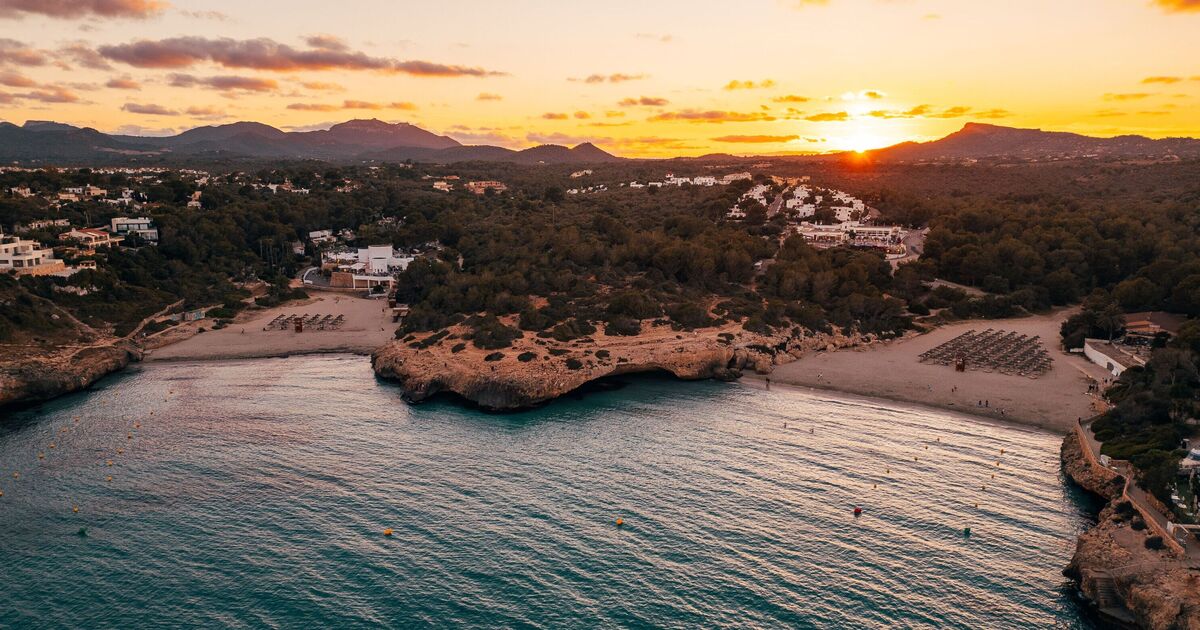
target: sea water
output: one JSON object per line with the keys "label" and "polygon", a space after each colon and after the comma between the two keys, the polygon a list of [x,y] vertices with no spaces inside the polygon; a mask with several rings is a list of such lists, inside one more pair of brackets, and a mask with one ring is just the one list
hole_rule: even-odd
{"label": "sea water", "polygon": [[1060,571],[1070,558],[1076,534],[1089,525],[1087,500],[1064,483],[1058,464],[1059,435],[938,411],[822,393],[654,378],[632,378],[627,386],[566,398],[526,413],[488,414],[448,400],[409,406],[394,386],[376,380],[363,357],[327,356],[226,362],[146,364],[105,380],[91,390],[2,416],[0,433],[0,628],[293,627],[1036,628],[1090,628]]}

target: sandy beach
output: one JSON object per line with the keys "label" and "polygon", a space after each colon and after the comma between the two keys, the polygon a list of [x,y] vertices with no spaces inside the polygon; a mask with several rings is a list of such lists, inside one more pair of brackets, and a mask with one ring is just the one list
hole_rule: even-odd
{"label": "sandy beach", "polygon": [[[922,335],[857,349],[815,353],[775,369],[769,377],[773,386],[778,384],[833,390],[866,396],[914,403],[1034,425],[1065,432],[1078,417],[1089,417],[1098,411],[1099,398],[1087,393],[1089,376],[1102,381],[1108,373],[1079,355],[1071,355],[1058,349],[1059,326],[1072,311],[1064,310],[1047,315],[1005,320],[973,320],[947,325]],[[919,362],[919,355],[969,330],[981,331],[988,328],[999,329],[1030,335],[1038,335],[1052,358],[1052,369],[1038,378],[974,370],[957,372],[953,367]],[[751,384],[765,385],[765,376],[747,375]]]}
{"label": "sandy beach", "polygon": [[[244,314],[224,329],[206,331],[152,350],[146,355],[146,360],[189,360],[274,357],[302,354],[331,353],[350,353],[369,354],[393,338],[396,326],[386,308],[386,299],[366,299],[343,293],[310,291],[311,299],[301,302]],[[298,334],[292,330],[263,330],[278,315],[345,315],[345,324],[338,330],[307,330]],[[209,327],[213,322],[206,320],[200,326]]]}

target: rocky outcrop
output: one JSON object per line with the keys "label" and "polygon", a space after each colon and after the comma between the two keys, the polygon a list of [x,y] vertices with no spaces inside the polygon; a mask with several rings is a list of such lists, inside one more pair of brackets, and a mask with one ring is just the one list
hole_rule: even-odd
{"label": "rocky outcrop", "polygon": [[792,360],[808,351],[840,347],[865,341],[860,337],[796,334],[762,335],[747,333],[738,326],[677,333],[668,327],[651,328],[634,337],[601,335],[564,343],[528,335],[501,351],[481,350],[458,338],[469,331],[456,328],[435,343],[426,345],[421,338],[392,342],[372,355],[373,368],[380,377],[398,381],[408,401],[419,402],[439,393],[453,393],[490,410],[511,410],[535,406],[573,391],[590,382],[607,377],[642,372],[667,372],[681,379],[737,379],[746,368],[767,374],[774,365]]}
{"label": "rocky outcrop", "polygon": [[1149,529],[1138,529],[1136,522],[1140,519],[1122,498],[1123,477],[1114,472],[1092,464],[1085,454],[1077,436],[1073,431],[1064,440],[1061,454],[1065,473],[1082,487],[1106,499],[1108,503],[1100,512],[1097,525],[1078,537],[1076,550],[1064,574],[1077,582],[1080,590],[1096,607],[1101,617],[1116,626],[1132,626],[1156,630],[1200,630],[1200,580],[1189,568],[1189,561],[1166,550],[1153,550],[1146,547]]}
{"label": "rocky outcrop", "polygon": [[117,341],[107,345],[97,345],[78,350],[62,351],[56,353],[17,359],[0,363],[0,406],[46,400],[87,387],[106,375],[123,368],[130,362],[140,359],[142,353],[132,342]]}

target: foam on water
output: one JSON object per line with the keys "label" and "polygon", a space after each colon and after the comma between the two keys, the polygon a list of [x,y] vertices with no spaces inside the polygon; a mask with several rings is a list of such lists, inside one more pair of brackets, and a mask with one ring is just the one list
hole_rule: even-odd
{"label": "foam on water", "polygon": [[106,380],[99,388],[7,416],[0,424],[0,627],[346,627],[391,626],[564,627],[1087,628],[1060,573],[1088,519],[1086,501],[1060,479],[1057,435],[947,413],[829,395],[641,377],[622,389],[566,399],[531,412],[494,416],[442,401],[413,407],[400,403],[398,389],[375,381],[362,357],[324,357],[194,364],[155,364]]}

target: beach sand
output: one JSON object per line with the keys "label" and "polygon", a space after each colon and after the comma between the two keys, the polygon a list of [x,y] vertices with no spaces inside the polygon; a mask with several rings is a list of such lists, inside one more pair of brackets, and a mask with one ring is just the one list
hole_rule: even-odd
{"label": "beach sand", "polygon": [[[815,353],[775,369],[769,376],[747,375],[747,382],[763,386],[768,377],[771,383],[834,390],[866,396],[914,403],[1034,425],[1065,432],[1078,417],[1088,418],[1102,409],[1100,399],[1087,393],[1088,376],[1102,381],[1109,374],[1080,355],[1072,355],[1059,350],[1059,326],[1074,311],[1062,310],[1052,314],[1005,320],[973,320],[947,325],[926,334],[857,349]],[[959,373],[951,366],[919,363],[920,354],[969,330],[981,331],[988,328],[1039,335],[1053,362],[1051,370],[1038,378],[974,370]]]}
{"label": "beach sand", "polygon": [[[222,330],[209,330],[154,349],[146,356],[146,360],[189,360],[276,357],[300,354],[333,353],[348,353],[369,354],[393,338],[397,324],[392,323],[385,299],[365,299],[343,293],[310,291],[310,300],[249,313]],[[277,315],[345,315],[345,325],[339,330],[307,330],[299,334],[291,330],[263,330]],[[211,327],[212,321],[204,320],[199,326]]]}

